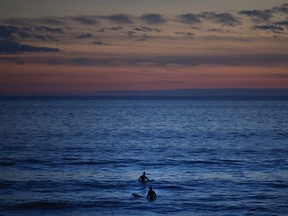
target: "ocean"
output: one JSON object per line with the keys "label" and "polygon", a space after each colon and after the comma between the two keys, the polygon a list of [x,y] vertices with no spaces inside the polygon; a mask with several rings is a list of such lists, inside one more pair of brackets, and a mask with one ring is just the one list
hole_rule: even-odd
{"label": "ocean", "polygon": [[[201,216],[214,215],[218,216],[233,215],[288,215],[288,100],[248,99],[242,98],[238,100],[205,98],[206,99],[180,98],[106,98],[77,98],[22,98],[0,100],[0,215],[84,215],[115,215],[119,216],[136,215],[148,216],[152,215],[186,215]],[[146,196],[150,185],[157,194],[155,201],[147,201]],[[143,172],[147,172],[147,177],[155,180],[145,183],[137,182]],[[140,197],[134,197],[131,193],[137,193]]]}

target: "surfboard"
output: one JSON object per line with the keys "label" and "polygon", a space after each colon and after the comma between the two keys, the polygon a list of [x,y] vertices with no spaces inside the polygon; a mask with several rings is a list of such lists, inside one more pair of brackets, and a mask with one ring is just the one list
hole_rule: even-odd
{"label": "surfboard", "polygon": [[132,193],[132,196],[137,197],[142,197],[142,196],[136,193]]}

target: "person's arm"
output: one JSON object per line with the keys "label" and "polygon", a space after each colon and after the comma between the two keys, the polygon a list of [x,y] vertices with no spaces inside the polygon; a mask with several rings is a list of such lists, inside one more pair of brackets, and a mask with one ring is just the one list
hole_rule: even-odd
{"label": "person's arm", "polygon": [[144,177],[148,180],[146,181],[150,181],[150,178],[149,180],[147,176]]}

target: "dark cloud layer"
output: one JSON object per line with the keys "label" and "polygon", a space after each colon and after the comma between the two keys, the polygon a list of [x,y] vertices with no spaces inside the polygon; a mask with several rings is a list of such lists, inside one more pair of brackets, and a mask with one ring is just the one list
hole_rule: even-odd
{"label": "dark cloud layer", "polygon": [[16,37],[14,36],[18,36],[22,38],[29,37],[29,34],[26,32],[30,30],[29,28],[21,28],[14,26],[0,26],[0,38],[5,39],[10,39]]}
{"label": "dark cloud layer", "polygon": [[288,3],[286,3],[278,7],[275,7],[271,10],[272,12],[285,13],[287,14],[288,12]]}
{"label": "dark cloud layer", "polygon": [[45,47],[40,47],[23,44],[17,43],[19,42],[5,40],[1,40],[0,43],[0,54],[13,54],[25,52],[58,52],[59,50],[60,49]]}
{"label": "dark cloud layer", "polygon": [[208,32],[212,32],[223,33],[230,33],[228,34],[234,33],[228,30],[217,28],[211,28],[213,29],[208,29]]}
{"label": "dark cloud layer", "polygon": [[35,20],[43,24],[54,25],[62,25],[66,24],[65,20],[63,18],[57,17],[45,17],[43,18],[42,18]]}
{"label": "dark cloud layer", "polygon": [[104,42],[100,41],[96,41],[91,44],[102,46],[108,46],[111,44]]}
{"label": "dark cloud layer", "polygon": [[13,34],[18,31],[18,28],[13,26],[0,26],[0,37],[3,38],[10,38],[12,35]]}
{"label": "dark cloud layer", "polygon": [[191,66],[204,65],[215,65],[238,66],[247,66],[251,65],[264,66],[270,66],[274,65],[283,64],[287,65],[288,59],[288,54],[278,55],[271,55],[265,54],[263,55],[257,55],[253,56],[253,55],[221,56],[214,56],[216,55],[208,56],[191,56],[187,55],[171,56],[156,56],[158,57],[153,56],[127,59],[127,63],[130,64],[147,63],[151,64],[151,63],[159,65],[175,64]]}
{"label": "dark cloud layer", "polygon": [[[38,64],[61,65],[69,65],[85,67],[86,66],[106,66],[110,67],[127,66],[127,65],[134,66],[142,65],[147,64],[151,65],[152,64],[160,66],[165,66],[171,64],[176,64],[186,66],[211,65],[226,66],[268,66],[287,65],[288,59],[288,54],[270,54],[264,54],[262,55],[242,55],[232,56],[234,55],[219,56],[215,55],[205,56],[178,55],[174,56],[152,56],[154,55],[144,56],[111,56],[109,59],[105,58],[85,58],[87,57],[79,58],[71,58],[52,56],[48,58],[38,57],[4,57],[0,58],[0,62],[7,62],[19,64],[32,63]],[[94,44],[97,45],[102,45],[100,44]]]}
{"label": "dark cloud layer", "polygon": [[175,32],[175,34],[185,36],[193,36],[196,34],[189,32]]}
{"label": "dark cloud layer", "polygon": [[208,12],[204,12],[198,15],[198,17],[200,17],[204,19],[211,20],[216,23],[217,23],[225,25],[233,26],[241,24],[241,23],[238,18],[235,17],[229,13],[222,13]]}
{"label": "dark cloud layer", "polygon": [[254,26],[254,29],[257,30],[264,30],[277,31],[281,31],[285,30],[280,26],[274,25],[257,25],[259,26]]}
{"label": "dark cloud layer", "polygon": [[72,20],[78,22],[82,24],[91,25],[98,25],[99,23],[97,19],[97,18],[90,16],[74,16],[76,17],[71,17]]}
{"label": "dark cloud layer", "polygon": [[179,16],[180,20],[180,22],[184,23],[189,24],[201,23],[201,21],[198,17],[197,15],[190,13],[186,13],[188,14],[183,14]]}
{"label": "dark cloud layer", "polygon": [[266,21],[270,20],[273,16],[270,11],[266,10],[267,11],[257,10],[243,10],[245,11],[240,11],[239,14],[241,15],[245,15],[249,17],[255,18],[255,21]]}
{"label": "dark cloud layer", "polygon": [[264,10],[244,10],[239,12],[238,14],[247,16],[253,18],[254,21],[264,21],[266,22],[270,20],[274,17],[274,15],[278,13],[282,13],[287,14],[288,12],[288,3],[287,3],[277,7],[273,7],[272,9]]}
{"label": "dark cloud layer", "polygon": [[140,18],[146,22],[146,23],[151,24],[162,24],[166,22],[166,20],[161,16],[163,15],[157,14],[145,14],[140,17]]}
{"label": "dark cloud layer", "polygon": [[[59,28],[53,28],[45,26],[37,26],[29,28],[27,27],[7,26],[0,26],[0,39],[4,40],[29,39],[34,39],[43,41],[52,40],[56,40],[53,36],[49,35],[46,35],[46,33],[59,34],[63,34],[64,32]],[[43,34],[38,34],[38,33],[42,33]]]}
{"label": "dark cloud layer", "polygon": [[287,28],[288,28],[288,20],[284,20],[282,21],[276,22],[273,24],[277,25],[284,26]]}
{"label": "dark cloud layer", "polygon": [[2,23],[10,25],[16,25],[20,26],[22,25],[24,26],[30,23],[25,20],[26,19],[20,18],[9,18],[7,19],[1,20]]}
{"label": "dark cloud layer", "polygon": [[34,27],[35,31],[42,32],[46,32],[55,33],[62,34],[64,33],[62,29],[60,28],[54,28],[46,26],[36,26]]}
{"label": "dark cloud layer", "polygon": [[141,27],[137,27],[133,28],[134,31],[143,32],[158,32],[158,33],[162,31],[158,28],[153,28],[145,26],[139,26]]}
{"label": "dark cloud layer", "polygon": [[[205,12],[197,14],[190,13],[182,14],[173,18],[168,18],[156,13],[148,13],[138,17],[132,16],[125,14],[99,15],[87,15],[55,17],[23,18],[16,18],[10,19],[10,23],[15,23],[15,25],[7,24],[7,20],[1,21],[0,29],[1,53],[9,52],[10,53],[25,52],[30,49],[33,52],[38,50],[47,51],[52,48],[40,47],[34,47],[26,44],[37,41],[43,44],[50,41],[64,41],[71,40],[71,43],[77,43],[75,39],[89,39],[100,40],[95,42],[89,41],[95,45],[108,45],[100,41],[107,35],[111,36],[113,45],[116,45],[116,40],[120,38],[131,39],[139,41],[144,41],[157,36],[159,40],[160,37],[174,40],[174,36],[183,36],[187,37],[196,35],[188,30],[199,28],[195,31],[197,36],[207,39],[207,32],[223,33],[216,36],[226,41],[225,34],[230,33],[242,33],[240,28],[231,30],[231,26],[241,25],[240,19],[244,16],[250,17],[252,20],[269,21],[265,22],[255,23],[250,21],[250,25],[248,28],[258,31],[263,31],[263,34],[278,33],[286,37],[288,25],[288,20],[281,20],[286,15],[277,16],[277,13],[288,13],[288,3],[268,10],[244,10],[235,15],[231,13],[227,13]],[[179,30],[172,36],[167,36],[166,25],[161,26],[161,29],[157,27],[169,21],[173,22],[177,21],[191,26],[179,25]],[[208,21],[216,24],[209,29],[201,28],[200,24]],[[5,47],[2,41],[7,41],[9,42]],[[196,28],[193,24],[199,24]],[[200,30],[204,34],[198,34]],[[162,32],[164,34],[155,34]],[[83,24],[81,28],[79,24]],[[225,30],[226,26],[229,30]],[[94,25],[97,25],[94,29]]]}
{"label": "dark cloud layer", "polygon": [[81,34],[76,36],[75,39],[82,39],[93,38],[93,35],[90,33],[84,33],[86,34]]}
{"label": "dark cloud layer", "polygon": [[114,23],[119,24],[132,24],[133,22],[131,18],[127,15],[123,14],[114,14],[116,15],[103,16],[99,16],[99,18],[106,19]]}

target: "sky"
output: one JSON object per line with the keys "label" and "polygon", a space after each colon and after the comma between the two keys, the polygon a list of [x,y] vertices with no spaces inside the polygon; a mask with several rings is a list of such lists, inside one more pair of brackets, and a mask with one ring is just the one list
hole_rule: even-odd
{"label": "sky", "polygon": [[109,91],[195,89],[265,88],[269,89],[288,88],[288,0],[141,0],[48,0],[0,0],[0,95],[95,95]]}

